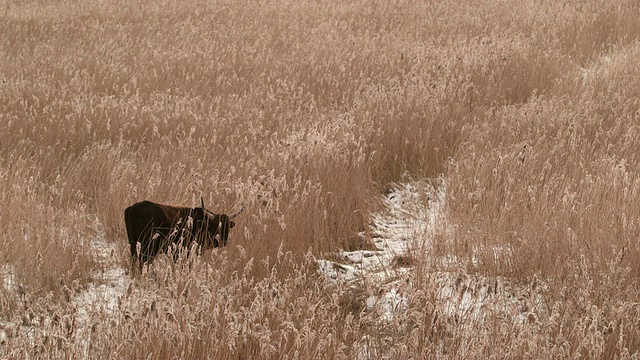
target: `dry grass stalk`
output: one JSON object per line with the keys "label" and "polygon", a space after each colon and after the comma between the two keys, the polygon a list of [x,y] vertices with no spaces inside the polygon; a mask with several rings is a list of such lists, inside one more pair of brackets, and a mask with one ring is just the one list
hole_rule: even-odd
{"label": "dry grass stalk", "polygon": [[[640,274],[640,169],[637,164],[640,32],[637,0],[540,1],[535,4],[499,1],[439,2],[435,1],[371,2],[278,1],[265,3],[229,2],[124,1],[36,2],[6,2],[2,12],[0,54],[0,241],[0,356],[51,358],[98,357],[151,358],[404,358],[439,357],[622,358],[637,354],[640,346],[637,279]],[[412,256],[408,264],[415,266],[405,312],[383,326],[362,307],[363,289],[336,289],[317,276],[310,256],[348,247],[369,225],[369,212],[379,206],[375,195],[408,173],[415,178],[446,176],[449,229],[443,229],[424,252]],[[77,299],[110,265],[92,251],[90,239],[101,236],[116,244],[125,243],[122,209],[140,199],[195,206],[201,195],[214,212],[226,212],[245,202],[248,209],[231,235],[232,246],[172,264],[160,261],[147,275],[130,279],[116,309],[78,310]],[[483,322],[446,313],[439,274],[452,266],[442,258],[451,259],[474,279],[508,279],[541,308],[522,310],[524,321],[514,326],[512,313],[491,302]],[[126,266],[126,252],[117,244],[119,263]]]}

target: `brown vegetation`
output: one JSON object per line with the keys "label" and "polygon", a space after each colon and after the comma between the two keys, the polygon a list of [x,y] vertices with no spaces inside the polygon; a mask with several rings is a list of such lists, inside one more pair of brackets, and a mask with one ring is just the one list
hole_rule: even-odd
{"label": "brown vegetation", "polygon": [[[225,1],[6,1],[0,13],[0,270],[0,357],[75,358],[433,358],[623,358],[640,351],[640,290],[640,169],[637,149],[640,142],[640,7],[636,0],[535,1]],[[407,175],[419,179],[445,175],[448,222],[423,251],[398,260],[398,266],[414,266],[406,312],[386,321],[367,311],[368,288],[345,289],[317,275],[314,260],[340,248],[348,248],[368,233],[370,212],[379,207],[378,194]],[[225,213],[247,204],[230,235],[230,246],[173,264],[160,261],[147,273],[128,281],[113,310],[80,311],[74,299],[110,267],[91,245],[98,238],[115,245],[113,257],[124,267],[128,263],[123,208],[142,199],[195,207],[202,195],[211,212]],[[457,259],[454,270],[493,286],[482,320],[445,312],[440,294],[443,273],[453,270],[439,258]],[[513,314],[498,306],[499,288],[519,293],[523,320],[515,325]]]}

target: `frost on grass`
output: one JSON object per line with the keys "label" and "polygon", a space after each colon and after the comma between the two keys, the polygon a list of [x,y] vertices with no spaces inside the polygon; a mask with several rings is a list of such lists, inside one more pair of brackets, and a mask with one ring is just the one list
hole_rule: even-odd
{"label": "frost on grass", "polygon": [[320,271],[331,281],[340,281],[352,286],[364,286],[371,289],[371,294],[366,300],[366,309],[383,321],[390,321],[399,313],[407,309],[408,299],[405,292],[407,281],[415,254],[427,246],[430,233],[442,215],[444,199],[444,185],[440,185],[437,189],[425,182],[410,182],[393,186],[391,191],[382,200],[384,207],[382,211],[372,214],[373,229],[373,241],[378,250],[340,251],[338,255],[340,261],[318,260]]}
{"label": "frost on grass", "polygon": [[[383,199],[384,209],[372,215],[372,225],[373,240],[378,250],[339,251],[337,260],[318,260],[320,270],[329,281],[353,287],[365,287],[369,293],[364,305],[367,315],[382,327],[388,326],[401,327],[410,317],[411,307],[420,306],[410,302],[429,292],[434,314],[440,314],[441,320],[453,327],[464,325],[469,331],[490,323],[494,317],[513,319],[514,326],[522,326],[535,322],[546,307],[539,292],[545,286],[540,282],[537,289],[518,286],[503,277],[490,278],[474,274],[470,275],[462,270],[464,263],[453,255],[432,259],[429,255],[432,244],[431,240],[437,231],[449,232],[445,212],[446,187],[444,183],[434,187],[424,182],[412,182],[397,184]],[[358,358],[369,358],[373,355],[390,355],[377,353],[371,348],[372,338],[365,336],[357,345]],[[422,280],[418,280],[415,267],[422,262]],[[508,256],[508,252],[495,249],[496,256]],[[427,264],[437,264],[429,268]],[[430,269],[426,274],[423,269]]]}
{"label": "frost on grass", "polygon": [[16,287],[17,287],[14,271],[13,267],[5,264],[0,267],[0,276],[2,280],[2,285],[6,291],[10,292],[17,291]]}
{"label": "frost on grass", "polygon": [[349,281],[374,281],[378,283],[385,283],[408,273],[411,260],[416,252],[428,245],[429,235],[442,213],[442,206],[444,199],[444,186],[437,190],[424,182],[416,182],[395,185],[393,189],[383,200],[384,208],[381,212],[372,214],[373,226],[372,230],[374,243],[378,250],[374,251],[369,250],[341,251],[338,255],[342,262],[333,262],[326,260],[320,260],[320,266],[329,278]]}
{"label": "frost on grass", "polygon": [[[0,268],[0,279],[2,287],[2,291],[9,293],[14,293],[18,291],[13,267],[9,265],[2,265]],[[0,345],[5,344],[9,336],[7,330],[13,327],[13,324],[5,322],[0,320]]]}
{"label": "frost on grass", "polygon": [[117,253],[115,244],[107,242],[103,235],[91,239],[90,246],[97,261],[101,266],[94,272],[93,277],[97,282],[90,283],[87,288],[76,295],[73,299],[74,306],[77,310],[76,314],[77,344],[84,355],[88,355],[93,329],[99,323],[108,322],[118,308],[118,300],[124,293],[131,280],[124,268],[118,266]]}
{"label": "frost on grass", "polygon": [[109,326],[118,308],[118,301],[131,281],[125,270],[119,266],[117,245],[107,242],[103,232],[88,241],[97,266],[91,275],[92,281],[88,285],[74,289],[64,287],[63,291],[71,306],[63,309],[52,303],[49,294],[38,302],[21,296],[22,290],[12,267],[5,265],[0,268],[3,291],[15,297],[23,303],[20,316],[9,319],[0,319],[0,343],[16,342],[29,345],[36,348],[57,339],[69,338],[73,340],[69,354],[75,354],[81,358],[88,358],[93,335],[98,327]]}

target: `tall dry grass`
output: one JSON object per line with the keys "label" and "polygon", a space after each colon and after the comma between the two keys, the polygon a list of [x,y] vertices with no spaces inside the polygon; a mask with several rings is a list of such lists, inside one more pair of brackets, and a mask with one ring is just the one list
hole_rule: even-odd
{"label": "tall dry grass", "polygon": [[[13,280],[0,288],[1,319],[6,335],[1,354],[11,357],[119,357],[134,358],[249,357],[264,358],[553,357],[621,358],[637,352],[638,246],[637,161],[639,10],[637,1],[444,1],[263,2],[91,1],[6,1],[0,20],[0,201],[0,261]],[[407,313],[383,326],[363,305],[372,289],[337,289],[316,276],[312,257],[360,245],[359,234],[368,235],[370,211],[378,208],[377,195],[408,174],[417,179],[445,174],[449,227],[440,233],[415,270]],[[186,268],[159,263],[148,275],[132,280],[116,311],[90,313],[91,326],[78,328],[80,314],[73,300],[105,266],[91,248],[91,239],[102,238],[116,244],[122,264],[126,263],[123,208],[141,199],[195,206],[202,195],[213,212],[228,212],[247,205],[226,249],[213,251]],[[444,315],[435,277],[440,256],[456,256],[461,270],[477,276],[502,277],[528,288],[546,304],[531,322],[515,328],[502,310],[490,312],[491,321],[477,323]]]}

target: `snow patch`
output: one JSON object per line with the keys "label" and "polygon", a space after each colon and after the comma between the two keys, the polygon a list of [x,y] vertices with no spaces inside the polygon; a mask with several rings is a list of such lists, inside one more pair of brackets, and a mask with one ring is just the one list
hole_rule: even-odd
{"label": "snow patch", "polygon": [[5,291],[10,292],[14,292],[18,290],[14,274],[14,270],[13,266],[5,264],[5,265],[0,266],[0,277],[2,280],[2,284]]}
{"label": "snow patch", "polygon": [[[384,207],[380,212],[371,214],[373,240],[378,250],[341,251],[337,253],[338,261],[318,260],[320,270],[326,277],[328,281],[339,282],[348,286],[365,286],[370,294],[365,303],[367,313],[382,324],[401,323],[410,306],[413,269],[416,261],[423,261],[424,254],[429,252],[433,235],[438,231],[449,233],[452,229],[445,214],[446,187],[443,180],[436,188],[425,182],[413,182],[395,185],[392,191],[382,199]],[[505,314],[514,319],[514,325],[534,323],[545,306],[538,290],[512,284],[502,277],[491,278],[466,274],[460,265],[465,261],[452,254],[436,259],[428,259],[438,269],[454,269],[434,272],[427,275],[432,279],[435,292],[435,304],[439,313],[459,324],[490,321],[495,314]],[[380,357],[385,354],[373,354],[372,339],[364,336],[356,345],[357,359]],[[513,250],[506,246],[494,248],[495,257],[510,257]],[[477,260],[472,257],[471,266]]]}
{"label": "snow patch", "polygon": [[379,296],[371,295],[366,301],[366,305],[369,310],[377,311],[382,320],[389,322],[392,321],[395,316],[400,314],[407,310],[408,306],[408,297],[396,289],[396,287],[393,287],[388,291]]}
{"label": "snow patch", "polygon": [[371,231],[374,235],[372,239],[378,250],[340,251],[337,255],[341,261],[318,260],[319,269],[329,281],[340,281],[349,285],[356,286],[365,284],[375,290],[366,300],[366,306],[369,312],[376,314],[380,320],[389,322],[408,308],[408,298],[400,288],[411,271],[411,260],[415,252],[428,245],[428,241],[437,223],[442,217],[445,192],[444,183],[437,189],[425,182],[412,182],[394,185],[389,193],[382,200],[384,207],[380,212],[371,215],[373,224]]}
{"label": "snow patch", "polygon": [[104,236],[99,236],[91,239],[90,244],[93,253],[99,265],[92,277],[102,282],[101,286],[94,283],[89,284],[86,289],[76,295],[73,300],[76,310],[76,328],[78,332],[78,346],[82,349],[84,356],[88,356],[89,348],[91,340],[92,328],[97,325],[94,321],[107,322],[118,308],[120,298],[125,292],[128,285],[132,281],[126,270],[118,265],[116,245],[105,240]]}

